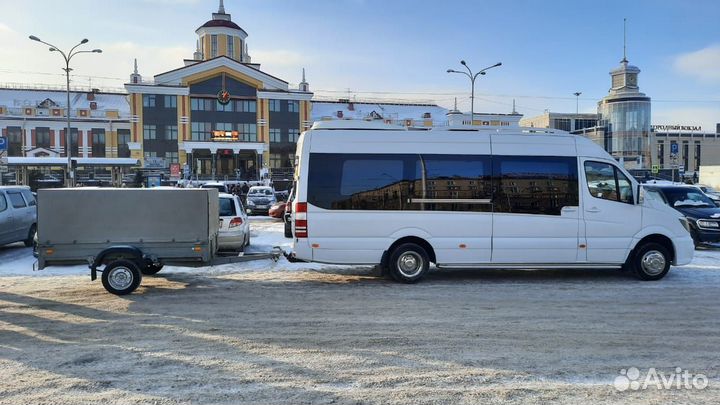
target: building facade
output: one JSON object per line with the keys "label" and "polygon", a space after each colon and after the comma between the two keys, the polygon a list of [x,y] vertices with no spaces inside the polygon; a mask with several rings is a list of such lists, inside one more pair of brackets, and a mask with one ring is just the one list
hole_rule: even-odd
{"label": "building facade", "polygon": [[8,141],[9,172],[1,173],[3,184],[14,183],[29,184],[31,180],[63,182],[63,165],[52,165],[39,158],[59,158],[67,156],[66,144],[67,114],[71,117],[70,152],[72,156],[82,159],[86,164],[78,168],[78,181],[82,182],[90,179],[110,177],[113,166],[103,166],[114,161],[107,159],[127,158],[131,156],[129,145],[131,139],[130,108],[125,94],[101,91],[97,89],[73,89],[70,94],[70,103],[68,107],[66,90],[48,88],[43,89],[35,88],[0,88],[0,132]]}
{"label": "building facade", "polygon": [[531,117],[520,120],[520,125],[524,127],[545,128],[549,128],[558,129],[570,132],[584,130],[588,128],[595,128],[600,120],[599,114],[591,113],[568,113],[546,112],[539,116]]}
{"label": "building facade", "polygon": [[[700,165],[720,166],[720,131],[712,132],[702,132],[700,128],[693,130],[667,130],[665,126],[652,126],[650,149],[653,153],[652,164],[657,166],[661,169],[679,168],[686,173],[699,173]],[[676,155],[671,152],[677,150]]]}
{"label": "building facade", "polygon": [[142,161],[146,170],[166,170],[173,162],[183,168],[185,177],[204,179],[256,179],[265,169],[271,171],[289,171],[294,161],[295,145],[301,131],[310,127],[311,101],[312,95],[304,76],[297,89],[291,89],[287,82],[261,70],[259,64],[251,62],[247,41],[248,34],[230,18],[221,1],[218,12],[212,14],[212,18],[196,30],[198,37],[195,54],[180,68],[155,75],[153,81],[144,81],[136,69],[125,86],[130,102],[131,140],[129,147],[131,156]]}

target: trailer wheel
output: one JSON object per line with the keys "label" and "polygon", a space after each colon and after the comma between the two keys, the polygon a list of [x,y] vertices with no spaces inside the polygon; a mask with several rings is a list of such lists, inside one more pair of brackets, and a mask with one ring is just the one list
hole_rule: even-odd
{"label": "trailer wheel", "polygon": [[413,243],[406,243],[395,248],[391,254],[388,264],[388,270],[392,277],[397,281],[407,283],[414,283],[420,280],[427,272],[429,268],[429,257],[425,249],[418,245]]}
{"label": "trailer wheel", "polygon": [[131,260],[120,259],[110,263],[102,270],[102,283],[105,289],[109,292],[116,295],[124,295],[132,293],[139,286],[142,279],[142,274],[137,264]]}
{"label": "trailer wheel", "polygon": [[146,266],[141,268],[141,271],[143,275],[154,275],[160,271],[163,267],[163,264],[160,264],[156,265],[151,263]]}

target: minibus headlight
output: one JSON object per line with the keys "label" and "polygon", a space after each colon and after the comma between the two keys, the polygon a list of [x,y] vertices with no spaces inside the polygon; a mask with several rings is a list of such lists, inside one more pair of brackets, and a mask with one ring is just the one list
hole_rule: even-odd
{"label": "minibus headlight", "polygon": [[720,229],[720,224],[717,223],[719,222],[700,219],[697,222],[698,227],[703,228]]}

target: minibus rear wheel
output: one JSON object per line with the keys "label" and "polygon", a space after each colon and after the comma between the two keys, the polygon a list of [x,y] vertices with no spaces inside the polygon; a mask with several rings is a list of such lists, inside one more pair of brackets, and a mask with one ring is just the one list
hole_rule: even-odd
{"label": "minibus rear wheel", "polygon": [[652,281],[661,279],[666,275],[669,270],[671,262],[671,257],[667,248],[660,244],[651,242],[641,245],[636,251],[633,260],[633,266],[636,276],[642,280]]}
{"label": "minibus rear wheel", "polygon": [[429,268],[429,257],[425,249],[418,245],[413,243],[405,243],[395,248],[392,253],[388,262],[388,269],[390,274],[396,281],[406,283],[414,283],[420,280],[427,272]]}

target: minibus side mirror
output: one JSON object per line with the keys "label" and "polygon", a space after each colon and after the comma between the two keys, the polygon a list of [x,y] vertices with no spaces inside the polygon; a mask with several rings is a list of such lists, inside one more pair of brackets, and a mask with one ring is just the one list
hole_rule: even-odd
{"label": "minibus side mirror", "polygon": [[637,198],[637,205],[642,205],[644,201],[644,197],[642,193],[642,186],[643,185],[639,184],[637,186],[637,194],[636,192]]}

